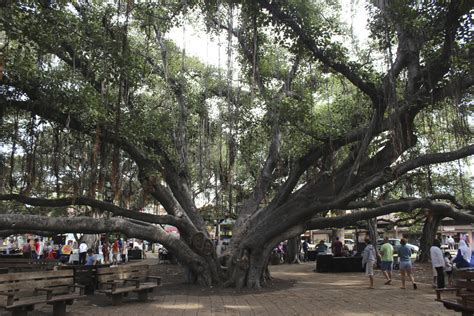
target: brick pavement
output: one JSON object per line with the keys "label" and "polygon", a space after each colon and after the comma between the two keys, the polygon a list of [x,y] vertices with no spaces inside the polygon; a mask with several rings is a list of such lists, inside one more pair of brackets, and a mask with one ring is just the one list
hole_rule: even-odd
{"label": "brick pavement", "polygon": [[[197,316],[214,315],[218,316],[229,315],[269,315],[274,316],[285,315],[456,315],[456,313],[446,310],[441,303],[435,302],[433,290],[429,284],[420,284],[417,292],[411,289],[401,290],[399,280],[390,286],[383,285],[383,280],[377,277],[375,290],[367,289],[368,280],[362,273],[324,274],[311,272],[315,263],[306,263],[299,265],[283,265],[271,267],[272,275],[277,279],[273,288],[261,291],[243,291],[239,293],[232,289],[223,289],[217,288],[205,289],[192,285],[165,284],[154,292],[153,300],[143,303],[128,299],[120,306],[112,306],[105,296],[97,295],[75,303],[68,307],[69,315],[98,315],[102,316],[111,315],[115,316],[124,315],[189,315]],[[33,315],[47,315],[51,312],[50,307],[45,306]]]}

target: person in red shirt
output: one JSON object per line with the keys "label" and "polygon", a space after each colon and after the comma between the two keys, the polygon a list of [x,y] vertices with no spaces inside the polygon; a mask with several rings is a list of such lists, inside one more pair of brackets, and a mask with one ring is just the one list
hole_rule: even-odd
{"label": "person in red shirt", "polygon": [[41,246],[39,238],[37,238],[33,241],[35,242],[35,247],[36,259],[41,259],[42,254],[41,253]]}
{"label": "person in red shirt", "polygon": [[119,245],[119,241],[120,240],[116,239],[113,244],[112,247],[113,260],[112,264],[116,265],[117,263],[118,265],[118,259],[120,246]]}

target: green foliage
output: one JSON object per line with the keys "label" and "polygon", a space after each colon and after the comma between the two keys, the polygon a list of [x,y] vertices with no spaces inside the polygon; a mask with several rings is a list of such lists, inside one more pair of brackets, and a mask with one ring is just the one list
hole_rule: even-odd
{"label": "green foliage", "polygon": [[[37,155],[36,195],[43,197],[87,193],[99,177],[111,179],[113,142],[95,153],[97,140],[84,134],[94,135],[96,129],[105,128],[126,139],[152,160],[170,159],[174,167],[188,175],[194,198],[202,200],[215,212],[221,212],[229,205],[236,210],[244,199],[250,196],[268,154],[274,117],[278,117],[281,134],[281,148],[274,184],[267,193],[269,199],[286,178],[291,164],[313,147],[320,146],[367,125],[373,114],[372,100],[321,59],[330,60],[332,65],[344,65],[362,79],[379,85],[382,77],[379,57],[375,58],[373,50],[384,56],[388,47],[397,45],[395,28],[379,10],[370,6],[371,46],[357,56],[351,54],[342,40],[348,33],[341,22],[340,1],[279,1],[281,10],[305,32],[305,38],[286,24],[277,21],[255,1],[189,1],[136,2],[131,9],[126,2],[95,1],[91,2],[59,1],[49,6],[43,1],[31,1],[23,5],[15,5],[0,14],[0,21],[9,40],[6,77],[14,88],[8,91],[9,99],[33,98],[39,103],[52,104],[59,113],[81,120],[89,133],[75,133],[66,125],[60,127],[48,122],[37,122],[30,128],[31,118],[10,111],[6,112],[0,140],[10,149],[15,142],[19,148],[6,166],[15,183],[4,186],[6,191],[20,191],[28,187],[24,172],[28,157]],[[419,142],[402,156],[401,162],[425,153],[454,149],[473,142],[467,119],[472,113],[472,99],[451,90],[455,97],[447,103],[437,103],[418,117],[416,123]],[[236,70],[232,81],[227,78],[228,69],[218,69],[188,55],[165,35],[169,30],[191,22],[199,24],[213,36],[226,35],[227,31],[213,24],[214,19],[226,25],[231,11],[234,15],[236,31],[243,45],[233,48]],[[419,5],[417,1],[394,1],[388,15],[402,27],[407,27],[420,45],[421,67],[440,57],[444,38],[442,30],[448,3],[436,2]],[[409,175],[397,185],[383,186],[395,197],[448,192],[465,201],[472,201],[471,185],[459,165],[451,164],[445,169],[434,167],[428,180],[425,173]],[[460,21],[462,26],[456,36],[451,72],[439,86],[454,78],[463,78],[472,68],[472,17],[466,14]],[[122,176],[123,204],[141,208],[149,201],[138,177],[138,169],[123,151],[120,155]],[[324,148],[331,155],[333,168],[352,160],[354,146],[346,144],[334,153],[332,148]],[[394,136],[387,132],[376,137],[369,146],[369,157],[373,157]],[[184,129],[188,159],[183,166],[178,141],[180,129]],[[406,78],[402,76],[395,84],[397,100],[404,100]],[[310,172],[320,171],[322,162],[318,162]],[[48,152],[58,154],[53,160],[45,158]],[[313,41],[315,46],[310,49],[303,41]],[[28,127],[41,135],[31,136]],[[325,56],[317,61],[315,51]],[[59,142],[55,133],[62,134]]]}

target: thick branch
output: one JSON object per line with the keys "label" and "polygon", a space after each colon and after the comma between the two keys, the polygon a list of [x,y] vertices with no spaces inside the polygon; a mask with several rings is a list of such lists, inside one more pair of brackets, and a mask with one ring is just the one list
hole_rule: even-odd
{"label": "thick branch", "polygon": [[437,153],[427,154],[403,163],[398,166],[394,168],[394,173],[397,177],[410,171],[422,166],[441,163],[457,160],[463,158],[474,155],[474,145],[469,145],[458,150],[450,152],[441,153]]}
{"label": "thick branch", "polygon": [[131,238],[137,238],[153,242],[161,242],[168,250],[177,255],[181,262],[186,265],[190,266],[195,273],[199,273],[203,272],[205,264],[204,260],[193,252],[186,243],[179,238],[167,233],[159,226],[146,226],[137,224],[122,218],[95,219],[88,217],[75,217],[71,218],[30,215],[8,214],[3,214],[0,217],[0,231],[16,231],[20,232],[29,231],[49,231],[57,233],[88,233],[92,234],[103,233],[115,233],[120,232]]}
{"label": "thick branch", "polygon": [[312,52],[314,57],[337,72],[344,76],[363,92],[368,95],[375,104],[378,104],[378,100],[377,91],[372,83],[366,82],[352,69],[347,64],[336,61],[324,50],[318,47],[311,35],[307,33],[306,29],[299,25],[295,17],[283,11],[280,5],[280,2],[276,1],[260,0],[259,2],[261,6],[269,11],[273,19],[277,22],[285,25],[292,29],[299,38],[301,42]]}
{"label": "thick branch", "polygon": [[411,200],[393,203],[369,210],[365,211],[354,212],[350,214],[334,217],[316,218],[311,220],[306,223],[306,228],[311,229],[334,228],[350,226],[356,222],[381,216],[396,212],[404,212],[408,213],[416,209],[423,208],[427,208],[443,216],[463,220],[468,220],[474,223],[474,215],[462,212],[448,204],[440,202],[435,202],[429,199],[409,199]]}
{"label": "thick branch", "polygon": [[86,197],[76,197],[56,199],[48,199],[27,197],[27,196],[16,194],[7,194],[3,195],[0,195],[0,201],[16,201],[28,205],[46,207],[61,207],[77,205],[84,206],[89,206],[104,211],[108,211],[116,216],[120,216],[156,224],[167,224],[175,226],[182,230],[188,228],[190,228],[186,221],[171,215],[155,215],[122,208],[113,204]]}
{"label": "thick branch", "polygon": [[95,219],[88,217],[76,217],[72,218],[40,216],[34,215],[6,214],[0,215],[0,230],[32,230],[51,231],[59,233],[89,233],[122,232],[128,236],[156,242],[169,238],[168,234],[163,230],[157,227],[138,225],[124,219],[119,218],[99,219]]}

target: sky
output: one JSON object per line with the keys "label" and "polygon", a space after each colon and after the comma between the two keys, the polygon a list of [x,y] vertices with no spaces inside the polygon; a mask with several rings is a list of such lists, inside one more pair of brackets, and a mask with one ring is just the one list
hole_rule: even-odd
{"label": "sky", "polygon": [[[168,38],[174,41],[176,45],[185,50],[187,54],[198,58],[205,63],[215,66],[220,66],[225,67],[227,60],[227,33],[223,31],[221,36],[216,38],[211,39],[208,35],[190,25],[186,25],[182,27],[174,27],[167,35]],[[355,0],[340,0],[342,11],[342,22],[353,26],[355,37],[363,44],[369,35],[367,24],[368,15],[365,6],[365,1]]]}

